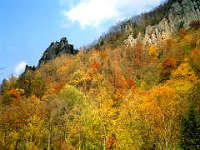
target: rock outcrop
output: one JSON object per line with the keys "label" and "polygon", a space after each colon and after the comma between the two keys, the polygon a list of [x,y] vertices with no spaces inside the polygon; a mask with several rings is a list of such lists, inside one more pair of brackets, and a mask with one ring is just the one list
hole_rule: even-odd
{"label": "rock outcrop", "polygon": [[33,71],[37,70],[36,69],[36,68],[37,67],[33,66],[26,65],[25,70],[24,72]]}
{"label": "rock outcrop", "polygon": [[[167,16],[161,20],[159,24],[152,26],[150,26],[150,25],[146,27],[145,34],[142,40],[143,43],[146,44],[156,44],[160,41],[168,38],[174,33],[178,31],[182,27],[186,29],[189,28],[189,24],[193,21],[195,21],[200,20],[200,0],[174,0],[174,2],[170,7],[169,11],[168,16]],[[141,35],[140,35],[135,39],[131,34],[126,41],[125,40],[126,44],[133,46],[139,40],[141,40]]]}
{"label": "rock outcrop", "polygon": [[75,54],[79,51],[77,50],[75,50],[73,46],[74,45],[69,44],[66,37],[63,38],[59,41],[61,42],[52,42],[48,48],[47,48],[43,54],[43,55],[39,61],[38,67],[39,67],[43,64],[44,64],[53,59],[63,54]]}

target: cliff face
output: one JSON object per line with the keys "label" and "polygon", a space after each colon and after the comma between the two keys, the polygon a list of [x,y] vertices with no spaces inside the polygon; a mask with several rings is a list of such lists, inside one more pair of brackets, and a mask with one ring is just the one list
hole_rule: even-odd
{"label": "cliff face", "polygon": [[167,16],[161,20],[159,24],[152,26],[147,26],[146,28],[144,37],[141,37],[140,33],[137,38],[133,38],[133,35],[130,35],[126,41],[125,40],[126,44],[133,46],[134,45],[135,45],[138,40],[142,41],[145,44],[155,44],[164,39],[166,39],[181,28],[182,27],[186,29],[189,28],[189,24],[193,21],[198,20],[200,20],[200,0],[176,0],[170,7],[169,11],[168,16]]}
{"label": "cliff face", "polygon": [[59,41],[61,42],[52,42],[50,46],[47,48],[43,54],[43,55],[39,61],[38,67],[39,67],[43,64],[44,64],[53,59],[63,54],[76,54],[78,51],[74,49],[73,45],[69,44],[67,40],[67,38],[63,38]]}

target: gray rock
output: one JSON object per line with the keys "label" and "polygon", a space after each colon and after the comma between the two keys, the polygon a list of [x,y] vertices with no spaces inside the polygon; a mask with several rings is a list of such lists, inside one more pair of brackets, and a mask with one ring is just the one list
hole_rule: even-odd
{"label": "gray rock", "polygon": [[[161,20],[159,24],[152,26],[150,26],[150,25],[146,27],[145,34],[143,40],[142,40],[144,44],[156,44],[162,40],[165,39],[169,38],[172,34],[177,32],[180,28],[181,27],[188,29],[191,22],[195,20],[200,20],[200,0],[179,0],[181,1],[177,1],[172,4],[169,11],[168,16],[167,16]],[[132,46],[135,45],[135,44],[138,39],[130,40],[130,36],[129,39],[125,41],[127,46],[127,44]]]}
{"label": "gray rock", "polygon": [[67,38],[65,37],[61,39],[60,42],[52,42],[48,48],[47,48],[43,54],[43,55],[39,61],[38,67],[39,67],[44,64],[53,59],[54,59],[59,56],[63,54],[76,54],[78,51],[74,49],[73,45],[69,44],[68,43]]}

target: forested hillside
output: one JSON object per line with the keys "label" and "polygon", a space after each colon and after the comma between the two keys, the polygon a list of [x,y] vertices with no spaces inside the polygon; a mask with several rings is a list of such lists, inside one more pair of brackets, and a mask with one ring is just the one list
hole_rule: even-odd
{"label": "forested hillside", "polygon": [[91,47],[89,50],[81,50],[75,55],[67,54],[63,54],[33,69],[28,69],[17,78],[13,76],[8,80],[4,80],[2,84],[0,98],[0,149],[5,150],[97,150],[157,150],[178,149],[196,150],[200,149],[200,49],[200,21],[191,21],[188,29],[181,28],[170,37],[162,40],[158,43],[154,44],[144,44],[143,41],[138,40],[134,46],[129,46],[117,43],[119,38],[115,37],[112,44],[108,43]]}

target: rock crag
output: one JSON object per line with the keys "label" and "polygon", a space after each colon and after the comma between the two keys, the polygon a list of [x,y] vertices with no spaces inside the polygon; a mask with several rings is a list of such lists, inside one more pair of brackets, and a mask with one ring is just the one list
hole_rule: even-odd
{"label": "rock crag", "polygon": [[48,48],[44,51],[43,55],[39,61],[38,66],[39,67],[44,64],[53,59],[54,59],[59,56],[63,54],[75,54],[79,51],[74,49],[73,45],[69,44],[67,38],[65,37],[61,39],[60,42],[52,42]]}
{"label": "rock crag", "polygon": [[129,35],[128,39],[124,42],[128,45],[134,46],[137,42],[137,41],[141,41],[145,44],[156,44],[162,40],[165,39],[169,38],[172,34],[177,32],[180,28],[183,28],[188,29],[191,22],[194,21],[200,20],[200,0],[174,0],[174,2],[170,7],[169,11],[168,16],[164,17],[159,23],[159,24],[153,26],[149,25],[147,26],[145,31],[145,35],[141,38],[141,34],[138,35],[137,38],[134,38],[133,35]]}

